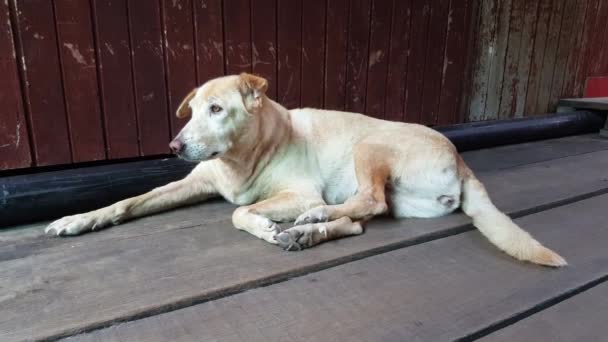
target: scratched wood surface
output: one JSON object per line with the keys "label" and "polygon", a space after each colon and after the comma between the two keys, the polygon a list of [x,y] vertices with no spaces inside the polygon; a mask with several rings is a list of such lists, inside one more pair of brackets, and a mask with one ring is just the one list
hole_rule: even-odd
{"label": "scratched wood surface", "polygon": [[[15,97],[0,114],[2,125],[3,169],[166,154],[168,142],[186,122],[173,115],[183,96],[191,89],[214,77],[248,71],[268,78],[270,96],[288,107],[306,106],[355,111],[390,120],[439,125],[489,119],[503,119],[552,112],[559,98],[581,96],[588,76],[608,75],[608,4],[598,0],[514,0],[404,1],[354,0],[273,1],[169,0],[149,1],[105,0],[44,2],[12,0],[3,5],[7,26],[0,56],[7,71],[7,97]],[[15,136],[22,137],[16,151]]]}
{"label": "scratched wood surface", "polygon": [[[396,220],[381,218],[372,221],[362,236],[328,243],[300,253],[288,253],[232,228],[230,219],[233,206],[217,200],[207,203],[133,221],[124,225],[75,238],[59,238],[45,237],[42,232],[43,224],[0,231],[0,261],[4,274],[0,279],[4,294],[0,299],[0,339],[4,341],[41,338],[88,329],[121,319],[130,319],[229,295],[233,292],[287,279],[296,275],[316,271],[365,256],[417,244],[427,240],[462,232],[470,221],[460,213],[433,220]],[[573,201],[608,190],[604,169],[608,166],[608,142],[589,136],[584,136],[515,146],[509,146],[463,154],[488,188],[497,206],[511,214],[521,215]],[[524,267],[481,241],[475,249],[476,256]],[[575,172],[577,177],[563,182]],[[568,229],[573,235],[577,229]]]}

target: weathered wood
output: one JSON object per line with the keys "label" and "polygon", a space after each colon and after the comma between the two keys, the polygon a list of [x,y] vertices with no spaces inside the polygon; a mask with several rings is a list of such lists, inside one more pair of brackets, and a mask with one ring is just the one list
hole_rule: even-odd
{"label": "weathered wood", "polygon": [[512,6],[510,14],[509,28],[506,55],[504,63],[504,76],[502,81],[500,98],[499,99],[499,109],[497,115],[498,119],[507,119],[513,117],[514,110],[517,92],[519,60],[520,60],[520,49],[522,44],[524,29],[525,31],[524,18],[530,14],[525,12],[526,8],[526,4],[534,3],[533,1],[519,0],[512,0]]}
{"label": "weathered wood", "polygon": [[140,155],[138,139],[138,131],[132,73],[130,36],[128,29],[127,4],[125,0],[96,0],[92,1],[93,19],[95,27],[96,55],[98,64],[99,84],[100,94],[103,111],[105,138],[108,159],[126,158]]}
{"label": "weathered wood", "polygon": [[40,166],[69,163],[72,161],[69,139],[62,82],[61,77],[56,34],[53,12],[53,3],[42,0],[25,2],[13,0],[12,4],[15,14],[17,33],[20,49],[22,74],[25,94],[24,101],[29,121],[35,164]]}
{"label": "weathered wood", "polygon": [[477,121],[486,119],[485,110],[488,96],[489,76],[491,69],[492,61],[496,55],[497,27],[497,19],[498,5],[497,0],[483,0],[480,4],[480,15],[478,32],[476,41],[477,41],[475,52],[475,66],[472,71],[473,73],[471,81],[470,90],[469,112],[468,117],[469,121]]}
{"label": "weathered wood", "polygon": [[530,67],[527,94],[524,109],[524,114],[538,114],[536,111],[536,105],[540,90],[539,89],[541,82],[541,73],[543,66],[543,61],[549,26],[549,22],[551,17],[552,0],[540,0],[538,11],[539,15],[536,24],[536,31],[535,35],[532,60]]}
{"label": "weathered wood", "polygon": [[223,24],[225,51],[225,66],[226,74],[238,74],[242,72],[252,72],[251,45],[251,18],[250,14],[251,10],[251,4],[249,0],[223,1]]}
{"label": "weathered wood", "polygon": [[225,66],[224,62],[225,56],[225,47],[223,35],[223,13],[222,2],[218,0],[210,1],[193,1],[194,11],[194,21],[195,31],[197,82],[199,85],[213,78],[221,76],[225,74]]}
{"label": "weathered wood", "polygon": [[394,121],[402,121],[404,113],[405,93],[407,78],[407,73],[408,53],[410,36],[411,4],[411,0],[405,0],[401,1],[394,1],[393,5],[390,44],[390,48],[388,60],[388,64],[386,90],[386,103],[384,119]]}
{"label": "weathered wood", "polygon": [[[527,311],[608,275],[608,265],[604,247],[608,234],[603,224],[608,217],[605,207],[608,195],[604,195],[516,220],[541,240],[562,253],[570,262],[572,266],[557,270],[517,262],[493,248],[478,232],[471,232],[393,251],[266,287],[180,310],[73,337],[69,341],[126,340],[162,341],[169,336],[174,340],[214,340],[221,339],[254,341],[289,340],[296,336],[305,341],[375,341],[384,340],[407,341],[452,341],[473,336],[497,323],[520,316]],[[536,332],[529,340],[561,340],[546,338],[557,333],[548,333],[542,327],[542,333]],[[595,324],[600,324],[602,314],[585,310]],[[514,334],[511,340],[528,340]],[[603,309],[608,303],[604,298],[599,305]],[[558,329],[558,320],[552,326]]]}
{"label": "weathered wood", "polygon": [[302,3],[302,34],[301,61],[302,65],[301,84],[301,106],[306,107],[321,108],[323,105],[324,89],[324,67],[326,28],[326,0],[309,0]]}
{"label": "weathered wood", "polygon": [[496,45],[491,47],[495,49],[491,62],[488,77],[488,92],[484,112],[484,119],[498,119],[500,99],[501,99],[503,82],[505,69],[505,61],[508,41],[511,15],[512,0],[502,0],[498,2],[496,37]]}
{"label": "weathered wood", "polygon": [[277,54],[278,72],[278,101],[285,107],[290,109],[300,106],[301,82],[301,71],[302,53],[301,49],[302,33],[302,0],[293,1],[279,0],[277,4],[278,26],[282,28],[277,32],[278,46]]}
{"label": "weathered wood", "polygon": [[3,110],[3,115],[0,121],[0,156],[0,170],[27,167],[31,165],[32,159],[30,153],[29,134],[27,130],[27,124],[23,108],[21,84],[19,79],[16,49],[13,42],[13,29],[11,23],[8,2],[0,4],[0,22],[7,23],[6,29],[0,30],[0,51],[4,51],[0,59],[0,100],[0,106]]}
{"label": "weathered wood", "polygon": [[[365,114],[382,119],[385,115],[386,91],[389,53],[392,20],[394,1],[383,1],[373,0],[370,19],[369,50],[367,70],[367,76],[365,102]],[[402,18],[397,19],[402,21]]]}
{"label": "weathered wood", "polygon": [[420,117],[420,123],[427,125],[435,125],[437,122],[439,101],[441,92],[442,76],[444,72],[444,61],[449,9],[450,5],[450,1],[439,1],[431,1],[427,41],[428,40],[424,73],[424,80],[422,88],[422,103]]}
{"label": "weathered wood", "polygon": [[588,73],[589,59],[587,57],[594,47],[592,44],[592,40],[595,29],[595,22],[598,6],[598,0],[588,0],[588,5],[584,20],[585,24],[582,40],[577,60],[575,75],[575,86],[573,94],[577,96],[582,96],[584,89],[586,80]]}
{"label": "weathered wood", "polygon": [[558,43],[557,53],[553,73],[553,80],[551,81],[547,111],[550,112],[554,112],[556,108],[556,105],[562,93],[562,88],[566,77],[568,57],[574,47],[576,35],[579,27],[574,25],[577,14],[577,8],[585,1],[570,0],[566,0],[564,6],[564,11]]}
{"label": "weathered wood", "polygon": [[[268,88],[267,95],[273,99],[277,99],[277,53],[276,48],[277,44],[276,40],[277,36],[276,0],[262,0],[254,2],[251,9],[252,61],[252,72],[268,79]],[[320,35],[313,35],[309,39],[319,39]],[[322,64],[322,57],[320,65],[315,65],[322,74],[322,69],[318,67]],[[322,84],[322,80],[314,87],[322,89],[318,84]],[[317,27],[315,24],[310,27]]]}
{"label": "weathered wood", "polygon": [[426,51],[428,43],[427,35],[429,24],[429,16],[430,8],[429,4],[422,1],[412,1],[410,32],[410,44],[408,61],[407,66],[407,81],[405,94],[404,121],[409,122],[420,122],[420,118],[422,105],[422,90],[424,79],[424,71],[426,60]]}
{"label": "weathered wood", "polygon": [[604,38],[605,33],[608,29],[608,3],[605,1],[598,1],[598,5],[594,23],[592,30],[594,33],[591,43],[591,50],[587,56],[588,60],[588,66],[586,74],[587,77],[592,76],[602,76],[604,67],[602,61],[604,61],[602,57],[606,50],[603,46],[605,37]]}
{"label": "weathered wood", "polygon": [[86,1],[68,0],[53,1],[54,7],[61,66],[67,114],[69,125],[70,142],[73,162],[81,162],[106,159],[105,144],[103,133],[97,74],[97,63],[95,54],[90,4]]}
{"label": "weathered wood", "polygon": [[156,1],[128,1],[128,9],[131,45],[132,63],[137,114],[140,149],[142,156],[150,155],[165,154],[169,152],[168,143],[170,139],[170,132],[166,91],[161,24],[160,3]]}
{"label": "weathered wood", "polygon": [[576,1],[576,9],[573,27],[572,37],[573,41],[568,53],[567,61],[565,66],[563,83],[561,91],[558,97],[556,97],[556,101],[565,96],[581,96],[576,93],[575,94],[577,65],[580,55],[585,52],[586,44],[584,36],[586,27],[585,20],[589,6],[589,4],[594,0]]}
{"label": "weathered wood", "polygon": [[557,57],[559,40],[563,21],[565,0],[554,0],[550,15],[550,22],[548,28],[547,38],[542,65],[540,73],[539,90],[537,95],[535,111],[529,114],[539,114],[547,112],[549,103],[551,88],[554,77],[554,70]]}
{"label": "weathered wood", "polygon": [[565,301],[548,308],[536,314],[485,337],[480,341],[527,341],[540,340],[560,342],[573,341],[603,341],[608,335],[608,329],[605,318],[608,311],[608,283],[603,283]]}
{"label": "weathered wood", "polygon": [[370,24],[371,0],[351,0],[349,14],[348,41],[348,47],[346,81],[346,110],[360,113],[365,112],[368,58],[369,50]]}
{"label": "weathered wood", "polygon": [[471,12],[472,0],[464,1],[452,1],[450,5],[450,10],[448,14],[448,23],[446,41],[445,55],[443,63],[443,68],[441,86],[441,91],[438,109],[437,125],[445,125],[459,122],[457,113],[460,109],[461,94],[464,86],[466,77],[465,72],[467,62],[466,60],[468,49],[463,51],[463,47],[466,47],[467,41],[467,24],[470,19],[469,14]]}
{"label": "weathered wood", "polygon": [[325,60],[324,105],[326,109],[345,110],[346,61],[347,55],[348,20],[349,0],[327,0],[327,22],[332,24],[327,26],[325,42],[326,56]]}
{"label": "weathered wood", "polygon": [[[364,236],[328,243],[300,253],[287,253],[274,246],[255,240],[248,234],[232,229],[230,215],[233,206],[225,205],[207,210],[204,204],[163,215],[149,217],[109,230],[72,239],[57,239],[42,237],[41,226],[31,227],[37,231],[26,239],[11,239],[1,247],[3,276],[0,281],[5,294],[0,309],[0,331],[3,340],[33,339],[59,335],[100,326],[118,319],[131,318],[198,302],[316,270],[357,258],[462,231],[468,222],[464,216],[456,214],[433,220],[404,220],[378,219],[371,222]],[[510,213],[522,213],[544,208],[608,188],[604,171],[608,165],[608,151],[602,151],[480,175],[492,195],[497,206]],[[529,267],[502,256],[483,240],[470,251],[480,258],[523,269]],[[26,234],[13,231],[8,232],[9,237]],[[562,181],[574,173],[578,175],[569,182]],[[567,229],[572,234],[578,234],[576,229]]]}
{"label": "weathered wood", "polygon": [[512,117],[519,118],[524,116],[524,108],[526,103],[528,87],[528,81],[530,76],[532,59],[535,40],[537,21],[539,15],[538,11],[539,5],[539,1],[525,1],[525,9],[524,7],[525,16],[523,23],[519,53],[516,82],[513,96],[515,97],[512,104]]}
{"label": "weathered wood", "polygon": [[185,124],[186,120],[177,118],[175,114],[179,105],[185,96],[193,89],[197,86],[196,77],[194,32],[193,17],[193,5],[191,0],[180,0],[176,1],[162,0],[162,15],[164,54],[166,67],[167,99],[169,103],[169,113],[171,132],[171,136],[175,136]]}

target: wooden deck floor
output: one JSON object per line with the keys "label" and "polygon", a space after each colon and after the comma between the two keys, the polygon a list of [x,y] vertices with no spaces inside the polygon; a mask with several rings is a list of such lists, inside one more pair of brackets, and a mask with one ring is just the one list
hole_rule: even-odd
{"label": "wooden deck floor", "polygon": [[497,206],[516,218],[519,224],[566,258],[570,264],[566,269],[555,270],[518,262],[496,250],[471,227],[470,220],[460,213],[433,220],[394,220],[382,217],[369,224],[364,235],[331,242],[297,253],[285,252],[230,227],[230,214],[235,207],[220,200],[133,221],[122,226],[74,238],[53,238],[42,235],[43,223],[0,231],[0,341],[44,340],[113,341],[425,341],[468,340],[589,341],[608,336],[604,317],[608,309],[607,295],[608,262],[608,140],[588,135],[467,152],[464,157],[485,183]]}

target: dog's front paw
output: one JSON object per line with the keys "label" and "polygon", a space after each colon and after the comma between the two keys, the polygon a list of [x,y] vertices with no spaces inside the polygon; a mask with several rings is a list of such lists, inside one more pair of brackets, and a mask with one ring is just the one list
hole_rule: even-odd
{"label": "dog's front paw", "polygon": [[64,217],[51,223],[50,225],[45,228],[45,233],[60,236],[78,235],[88,231],[91,231],[103,227],[103,224],[92,214],[87,213],[85,214],[80,214]]}
{"label": "dog's front paw", "polygon": [[289,251],[298,251],[312,246],[312,235],[309,229],[305,229],[309,227],[305,227],[299,226],[297,227],[289,228],[278,234],[274,238],[279,246],[281,246],[284,250]]}
{"label": "dog's front paw", "polygon": [[295,226],[323,222],[328,222],[329,218],[327,210],[323,205],[319,207],[313,208],[305,212],[299,216],[296,220],[294,224]]}

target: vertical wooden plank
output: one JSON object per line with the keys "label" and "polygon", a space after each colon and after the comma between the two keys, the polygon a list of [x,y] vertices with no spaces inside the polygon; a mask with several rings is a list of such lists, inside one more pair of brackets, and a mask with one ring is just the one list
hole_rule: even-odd
{"label": "vertical wooden plank", "polygon": [[456,114],[459,106],[460,95],[464,84],[466,64],[466,50],[462,47],[466,47],[467,25],[468,13],[471,9],[471,2],[475,0],[455,1],[450,2],[446,40],[445,55],[443,64],[440,99],[438,110],[437,125],[444,125],[457,123],[457,118]]}
{"label": "vertical wooden plank", "polygon": [[489,78],[491,71],[492,61],[495,57],[496,51],[498,2],[495,0],[482,0],[480,6],[480,21],[477,42],[474,72],[471,82],[471,95],[469,107],[469,121],[476,121],[486,119],[485,111],[488,94]]}
{"label": "vertical wooden plank", "polygon": [[430,7],[427,1],[412,1],[412,10],[410,30],[410,45],[408,62],[407,79],[405,94],[405,106],[404,121],[409,122],[420,122],[421,111],[422,107],[422,89],[424,78],[424,70],[425,66],[427,43],[428,45],[427,35],[429,23],[429,17]]}
{"label": "vertical wooden plank", "polygon": [[176,135],[186,123],[188,119],[178,119],[175,114],[179,105],[184,97],[196,86],[196,74],[194,44],[193,6],[191,0],[162,0],[164,52],[165,58],[167,78],[167,91],[168,95],[170,124],[172,136]]}
{"label": "vertical wooden plank", "polygon": [[132,74],[130,44],[126,0],[93,0],[92,4],[94,16],[95,32],[97,44],[96,49],[99,77],[99,85],[105,128],[105,139],[108,158],[112,159],[139,156],[138,132]]}
{"label": "vertical wooden plank", "polygon": [[195,39],[197,84],[200,85],[213,78],[221,76],[225,74],[225,66],[224,62],[225,56],[225,48],[223,34],[223,12],[221,0],[217,0],[203,1],[193,0],[194,12]]}
{"label": "vertical wooden plank", "polygon": [[592,41],[593,35],[595,31],[595,21],[598,10],[598,0],[588,0],[588,9],[587,9],[584,21],[584,30],[581,45],[578,51],[576,65],[573,93],[577,96],[582,96],[583,94],[585,80],[588,74],[588,57],[594,48]]}
{"label": "vertical wooden plank", "polygon": [[517,81],[515,85],[513,105],[514,110],[511,116],[516,118],[523,117],[529,78],[536,31],[536,25],[539,13],[538,11],[539,5],[539,1],[525,1],[524,16],[519,53],[519,57],[517,71]]}
{"label": "vertical wooden plank", "polygon": [[161,27],[160,4],[155,1],[134,1],[130,0],[128,6],[131,39],[132,59],[137,113],[141,154],[146,155],[164,154],[169,152],[167,144],[170,140],[166,93]]}
{"label": "vertical wooden plank", "polygon": [[[252,5],[252,14],[251,18],[252,22],[252,54],[253,72],[267,79],[269,85],[267,95],[274,99],[277,99],[277,69],[276,64],[277,62],[276,49],[277,26],[276,11],[277,0],[256,0]],[[323,40],[316,36],[311,38],[322,44]],[[316,67],[322,70],[319,63]],[[313,26],[320,27],[324,30],[324,26]]]}
{"label": "vertical wooden plank", "polygon": [[388,66],[386,88],[386,101],[384,118],[393,121],[402,121],[404,113],[405,94],[405,90],[407,78],[407,69],[410,34],[411,8],[411,0],[395,0],[392,12],[392,19],[390,41],[390,48],[388,60]]}
{"label": "vertical wooden plank", "polygon": [[536,102],[538,97],[541,80],[541,73],[543,66],[543,62],[545,51],[545,47],[547,40],[553,0],[540,0],[536,30],[534,44],[532,61],[530,66],[530,70],[525,103],[524,112],[527,116],[536,113]]}
{"label": "vertical wooden plank", "polygon": [[326,18],[326,0],[309,0],[303,2],[302,15],[302,22],[304,23],[302,27],[302,54],[301,105],[305,107],[314,107],[319,108],[323,106],[324,86],[323,88],[324,72],[325,36]]}
{"label": "vertical wooden plank", "polygon": [[534,112],[527,114],[542,114],[548,112],[548,107],[556,62],[561,25],[564,11],[564,0],[556,0],[552,9],[547,39],[540,78],[539,90]]}
{"label": "vertical wooden plank", "polygon": [[278,42],[277,60],[278,66],[278,99],[281,104],[287,108],[294,108],[300,106],[301,67],[302,19],[302,0],[291,1],[289,0],[278,0]]}
{"label": "vertical wooden plank", "polygon": [[21,86],[19,81],[18,70],[18,63],[16,57],[16,49],[13,42],[13,33],[10,20],[9,7],[7,1],[0,4],[0,23],[6,23],[6,27],[0,31],[0,72],[0,109],[0,170],[27,167],[31,165],[31,160],[29,138],[22,100]]}
{"label": "vertical wooden plank", "polygon": [[385,114],[385,103],[389,53],[391,32],[392,17],[394,1],[373,0],[372,5],[368,62],[367,69],[367,81],[365,101],[365,113],[373,117],[383,118]]}
{"label": "vertical wooden plank", "polygon": [[349,111],[361,113],[365,111],[365,103],[367,76],[367,71],[369,44],[371,0],[351,0],[349,15],[348,48],[347,65],[346,92],[346,110]]}
{"label": "vertical wooden plank", "polygon": [[493,47],[495,50],[490,67],[488,82],[488,91],[486,105],[484,112],[484,119],[497,119],[498,115],[500,99],[502,94],[502,89],[505,67],[505,62],[507,46],[509,34],[509,29],[510,15],[512,4],[512,0],[501,0],[499,3],[497,20],[496,43]]}
{"label": "vertical wooden plank", "polygon": [[251,8],[250,0],[231,0],[229,1],[224,1],[223,16],[225,39],[225,62],[227,74],[238,74],[242,72],[252,72],[251,53]]}
{"label": "vertical wooden plank", "polygon": [[600,0],[593,29],[594,33],[592,40],[592,47],[589,55],[587,56],[589,65],[585,77],[596,76],[604,76],[602,73],[602,56],[605,52],[606,48],[604,45],[604,39],[607,35],[606,34],[608,22],[608,1],[604,1]]}
{"label": "vertical wooden plank", "polygon": [[64,101],[53,9],[52,3],[44,0],[30,1],[25,2],[13,0],[13,4],[18,25],[18,33],[21,49],[23,74],[26,94],[26,104],[31,130],[36,165],[40,166],[71,163],[71,155]]}
{"label": "vertical wooden plank", "polygon": [[474,75],[480,60],[479,44],[481,15],[481,5],[479,0],[471,0],[470,7],[467,11],[466,27],[465,32],[467,33],[465,59],[465,66],[462,90],[459,100],[459,104],[457,108],[456,118],[456,122],[462,123],[470,120],[470,116],[471,100],[475,94],[474,89]]}
{"label": "vertical wooden plank", "polygon": [[432,125],[436,124],[438,116],[438,108],[441,91],[441,82],[443,71],[448,18],[448,13],[450,1],[438,0],[430,1],[431,7],[429,16],[428,41],[422,95],[422,106],[420,118],[421,123],[427,125]]}
{"label": "vertical wooden plank", "polygon": [[510,20],[506,55],[505,59],[504,76],[502,82],[499,104],[498,119],[507,119],[514,116],[517,91],[519,59],[521,43],[522,43],[523,24],[525,15],[525,3],[529,3],[529,1],[523,0],[512,0],[512,6],[510,16]]}
{"label": "vertical wooden plank", "polygon": [[567,53],[568,55],[566,63],[563,84],[558,96],[563,97],[573,97],[576,95],[573,93],[574,87],[577,59],[580,52],[583,39],[585,24],[584,22],[587,10],[588,4],[590,1],[585,0],[576,3],[576,9],[574,14],[572,38],[572,45]]}
{"label": "vertical wooden plank", "polygon": [[54,4],[61,64],[62,68],[66,109],[70,130],[70,138],[73,160],[75,162],[80,162],[105,159],[106,157],[99,97],[95,49],[91,19],[91,9],[88,1],[68,0],[55,0]]}
{"label": "vertical wooden plank", "polygon": [[349,0],[327,0],[327,16],[326,49],[325,68],[324,107],[328,109],[341,110],[345,109],[345,89],[348,24]]}
{"label": "vertical wooden plank", "polygon": [[568,55],[574,47],[577,29],[574,25],[577,11],[577,3],[582,3],[582,1],[574,0],[565,0],[564,13],[561,26],[561,30],[558,42],[558,47],[554,70],[553,79],[551,83],[547,112],[554,112],[561,94],[567,70]]}

